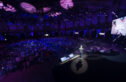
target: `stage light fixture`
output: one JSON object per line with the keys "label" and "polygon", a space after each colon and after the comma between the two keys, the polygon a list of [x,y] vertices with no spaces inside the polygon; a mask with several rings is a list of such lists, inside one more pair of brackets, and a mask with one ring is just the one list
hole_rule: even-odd
{"label": "stage light fixture", "polygon": [[4,6],[2,1],[0,1],[0,9],[4,8],[2,7]]}
{"label": "stage light fixture", "polygon": [[51,7],[44,7],[43,9],[43,13],[46,13],[50,11],[51,9]]}
{"label": "stage light fixture", "polygon": [[29,3],[25,2],[21,2],[20,6],[21,6],[22,9],[29,13],[36,13],[37,9],[36,11],[36,7]]}
{"label": "stage light fixture", "polygon": [[74,4],[72,0],[60,0],[60,6],[65,9],[67,10],[73,8]]}

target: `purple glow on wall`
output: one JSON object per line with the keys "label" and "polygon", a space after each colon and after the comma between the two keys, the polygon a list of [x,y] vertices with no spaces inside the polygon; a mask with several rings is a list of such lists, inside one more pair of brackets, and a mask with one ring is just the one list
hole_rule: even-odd
{"label": "purple glow on wall", "polygon": [[91,23],[91,19],[88,17],[86,17],[86,25],[90,25]]}
{"label": "purple glow on wall", "polygon": [[2,1],[0,1],[0,8],[1,10],[3,6],[4,6]]}
{"label": "purple glow on wall", "polygon": [[44,13],[46,13],[50,11],[52,9],[49,7],[44,7],[43,10]]}
{"label": "purple glow on wall", "polygon": [[111,12],[108,16],[108,22],[112,22],[112,15]]}
{"label": "purple glow on wall", "polygon": [[15,6],[14,8],[12,5],[8,4],[6,4],[6,7],[2,1],[0,1],[0,9],[2,9],[8,12],[8,11],[11,12],[16,12]]}
{"label": "purple glow on wall", "polygon": [[100,23],[104,23],[105,21],[105,15],[100,15]]}
{"label": "purple glow on wall", "polygon": [[64,29],[65,25],[65,24],[61,22],[60,27],[62,29]]}
{"label": "purple glow on wall", "polygon": [[32,32],[29,34],[32,36],[34,36],[34,33]]}
{"label": "purple glow on wall", "polygon": [[92,24],[97,24],[98,23],[97,18],[97,16],[93,16],[92,19]]}
{"label": "purple glow on wall", "polygon": [[75,21],[74,26],[77,27],[79,27],[77,26],[81,23],[78,21],[79,20]]}
{"label": "purple glow on wall", "polygon": [[80,21],[80,26],[84,26],[84,20],[82,18]]}

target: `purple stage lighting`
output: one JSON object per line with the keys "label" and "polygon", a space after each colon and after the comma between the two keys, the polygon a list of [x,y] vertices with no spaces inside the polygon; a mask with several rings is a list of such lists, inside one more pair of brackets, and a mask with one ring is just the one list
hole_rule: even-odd
{"label": "purple stage lighting", "polygon": [[36,13],[36,7],[31,4],[26,2],[22,2],[20,5],[22,8],[23,9],[27,12],[30,13]]}

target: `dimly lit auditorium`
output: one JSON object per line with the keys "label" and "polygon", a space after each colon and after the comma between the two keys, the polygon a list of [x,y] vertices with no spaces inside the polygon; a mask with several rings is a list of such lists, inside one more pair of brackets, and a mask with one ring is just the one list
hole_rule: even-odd
{"label": "dimly lit auditorium", "polygon": [[111,82],[115,81],[122,82],[122,81],[126,82],[126,43],[125,45],[126,39],[126,0],[0,0],[0,82]]}

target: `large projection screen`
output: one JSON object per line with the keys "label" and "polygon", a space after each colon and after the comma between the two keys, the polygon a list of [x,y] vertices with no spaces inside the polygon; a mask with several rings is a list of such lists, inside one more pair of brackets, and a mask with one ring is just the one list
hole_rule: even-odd
{"label": "large projection screen", "polygon": [[118,35],[126,36],[126,16],[124,17],[123,17],[116,19],[112,21],[112,27],[111,34]]}

